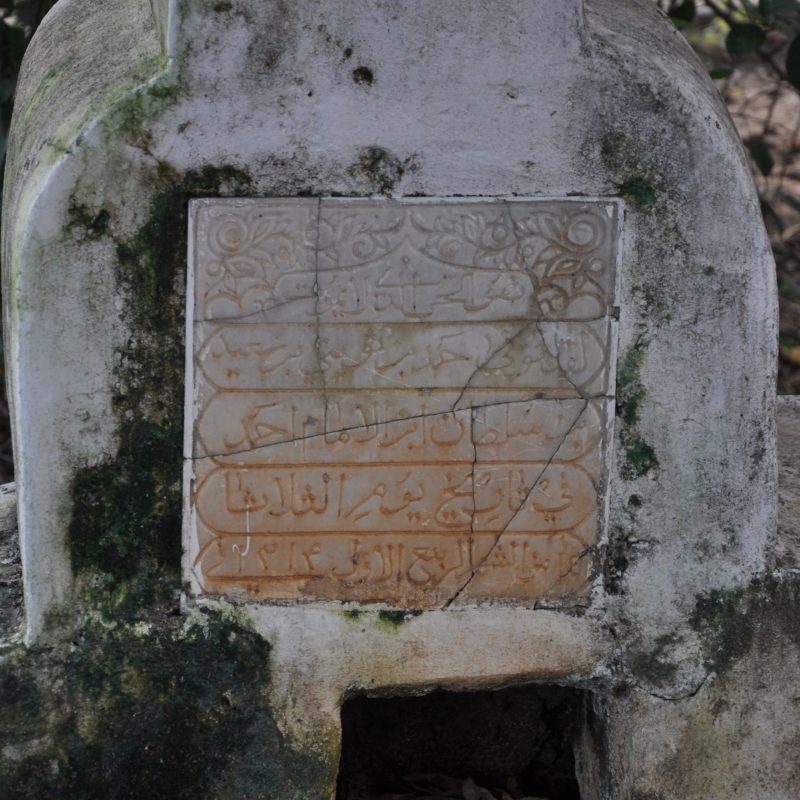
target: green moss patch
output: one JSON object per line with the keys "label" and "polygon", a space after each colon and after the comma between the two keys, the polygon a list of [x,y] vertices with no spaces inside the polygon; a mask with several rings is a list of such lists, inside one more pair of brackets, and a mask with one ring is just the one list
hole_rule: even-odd
{"label": "green moss patch", "polygon": [[707,669],[723,676],[740,659],[756,647],[765,652],[776,643],[777,637],[783,637],[800,651],[800,627],[797,622],[800,611],[800,575],[786,575],[779,578],[769,576],[756,578],[747,586],[731,590],[717,589],[698,596],[690,620],[692,627],[700,634],[705,650],[705,664]]}
{"label": "green moss patch", "polygon": [[374,76],[372,70],[365,66],[360,66],[353,70],[352,75],[353,81],[358,84],[362,84],[370,86],[374,83]]}
{"label": "green moss patch", "polygon": [[645,682],[650,685],[659,687],[667,685],[675,678],[679,667],[668,659],[672,646],[680,642],[676,636],[670,634],[660,636],[655,639],[654,646],[651,650],[635,652],[630,659],[630,666],[632,674],[640,681]]}
{"label": "green moss patch", "polygon": [[48,798],[91,800],[221,798],[305,798],[320,800],[328,796],[327,771],[317,754],[293,752],[281,738],[266,696],[269,679],[269,645],[254,631],[221,613],[208,613],[200,622],[184,628],[176,618],[141,634],[124,627],[86,626],[69,646],[59,651],[33,651],[0,667],[0,728],[5,732],[4,743],[16,743],[15,753],[7,748],[0,753],[0,771],[4,776],[0,797],[21,800]]}
{"label": "green moss patch", "polygon": [[94,211],[84,204],[72,203],[68,209],[69,223],[73,230],[79,233],[80,238],[87,240],[98,240],[108,234],[110,215],[107,209],[102,208]]}
{"label": "green moss patch", "polygon": [[396,631],[404,624],[410,620],[422,614],[420,610],[380,610],[377,615],[379,625],[390,631]]}
{"label": "green moss patch", "polygon": [[636,147],[622,131],[608,132],[602,139],[600,151],[604,163],[609,172],[619,177],[618,192],[630,205],[639,210],[645,210],[654,205],[658,199],[657,180],[651,171],[638,156]]}
{"label": "green moss patch", "polygon": [[417,169],[413,158],[401,160],[381,147],[367,147],[361,151],[358,159],[349,170],[350,175],[368,182],[373,191],[382,194],[390,195],[407,171]]}
{"label": "green moss patch", "polygon": [[641,405],[646,395],[645,389],[640,377],[640,371],[645,352],[641,342],[637,342],[626,354],[620,364],[617,377],[616,413],[621,423],[620,430],[620,441],[625,455],[620,468],[622,477],[628,481],[645,476],[658,467],[658,461],[655,451],[643,438],[638,429]]}
{"label": "green moss patch", "polygon": [[[115,455],[98,464],[85,466],[76,472],[72,485],[73,513],[69,529],[69,545],[75,573],[101,573],[132,588],[138,602],[147,603],[165,595],[152,576],[160,577],[177,587],[181,552],[181,495],[184,369],[184,275],[188,222],[188,200],[193,197],[248,192],[251,183],[247,174],[229,166],[220,168],[210,167],[182,174],[161,166],[152,177],[157,187],[146,218],[135,234],[125,239],[113,239],[117,257],[118,280],[126,299],[126,312],[133,335],[119,358],[113,406],[118,419],[119,445]],[[73,202],[74,218],[89,230],[97,230],[97,216]],[[117,598],[112,603],[120,610],[132,610],[132,604]],[[109,221],[106,217],[102,234],[108,231]]]}
{"label": "green moss patch", "polygon": [[655,203],[657,198],[656,191],[653,185],[648,179],[641,176],[632,176],[626,180],[620,185],[619,190],[620,195],[624,198],[632,205],[639,208],[645,208]]}

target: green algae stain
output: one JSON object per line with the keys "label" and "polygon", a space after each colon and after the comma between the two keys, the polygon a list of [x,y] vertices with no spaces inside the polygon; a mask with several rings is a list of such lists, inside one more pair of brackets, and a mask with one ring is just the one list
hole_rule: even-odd
{"label": "green algae stain", "polygon": [[645,396],[645,392],[640,380],[639,374],[645,353],[644,349],[635,344],[626,354],[619,365],[617,380],[617,402],[618,414],[626,425],[632,426],[639,422],[640,406]]}
{"label": "green algae stain", "polygon": [[[116,454],[100,463],[78,468],[72,483],[73,513],[68,530],[73,569],[76,573],[97,571],[134,585],[141,600],[165,595],[143,577],[145,573],[158,574],[176,584],[178,577],[181,552],[180,520],[181,500],[184,353],[183,346],[184,308],[184,272],[188,222],[188,201],[192,197],[248,192],[251,186],[248,174],[229,166],[218,168],[209,167],[181,174],[160,166],[153,179],[157,185],[146,219],[131,237],[113,240],[117,258],[118,281],[126,300],[126,313],[133,335],[119,357],[112,405],[119,421],[120,438]],[[99,237],[108,233],[107,219],[74,202],[72,216],[81,229]]]}
{"label": "green algae stain", "polygon": [[419,610],[389,610],[383,609],[378,612],[377,617],[377,623],[379,627],[388,632],[396,632],[406,623],[412,619],[421,615],[423,612]]}
{"label": "green algae stain", "polygon": [[659,463],[654,450],[638,433],[628,433],[622,435],[622,442],[625,449],[626,460],[622,467],[621,474],[627,480],[631,480],[645,476],[657,468]]}
{"label": "green algae stain", "polygon": [[372,190],[383,195],[391,195],[406,173],[415,171],[417,167],[416,160],[412,157],[401,160],[390,152],[380,147],[374,146],[362,149],[357,160],[348,170],[351,176],[368,183]]}
{"label": "green algae stain", "polygon": [[0,667],[0,730],[10,734],[3,741],[17,743],[17,752],[0,751],[0,771],[4,776],[0,796],[21,800],[56,797],[71,800],[145,798],[180,800],[199,797],[232,798],[283,798],[321,800],[329,795],[330,767],[318,753],[293,751],[281,736],[268,700],[270,644],[247,626],[218,612],[209,612],[187,627],[174,617],[140,634],[125,626],[85,625],[66,649],[30,651]]}
{"label": "green algae stain", "polygon": [[83,240],[96,241],[101,239],[109,233],[110,212],[104,208],[94,211],[89,206],[73,201],[68,208],[68,224]]}
{"label": "green algae stain", "polygon": [[81,469],[73,483],[74,510],[70,530],[72,563],[76,571],[95,568],[121,579],[131,578],[137,571],[140,563],[152,561],[163,566],[178,562],[180,557],[180,538],[173,535],[179,528],[179,506],[175,507],[175,481],[180,472],[180,453],[176,459],[173,432],[156,424],[131,421],[124,429],[116,461]]}
{"label": "green algae stain", "polygon": [[668,656],[670,649],[680,641],[674,634],[666,634],[655,638],[653,650],[635,652],[631,657],[630,661],[632,673],[639,679],[646,681],[650,684],[661,687],[669,684],[675,677],[678,671],[678,666],[670,661]]}
{"label": "green algae stain", "polygon": [[658,467],[658,461],[655,451],[643,438],[638,430],[641,406],[646,395],[640,376],[640,372],[645,352],[641,344],[637,343],[626,353],[619,366],[617,378],[616,413],[621,423],[619,435],[625,457],[621,465],[621,474],[627,481],[645,476]]}
{"label": "green algae stain", "polygon": [[600,153],[606,169],[619,179],[618,193],[633,207],[639,210],[645,210],[656,204],[658,197],[655,179],[651,171],[641,161],[636,152],[636,147],[623,132],[613,131],[606,134],[601,141]]}
{"label": "green algae stain", "polygon": [[692,627],[699,635],[705,650],[705,665],[708,670],[723,676],[736,662],[756,648],[756,652],[766,652],[769,647],[775,646],[782,639],[800,652],[800,627],[797,622],[800,605],[800,575],[786,574],[779,577],[773,575],[757,577],[745,586],[728,589],[717,589],[695,596],[695,605],[689,620]]}
{"label": "green algae stain", "polygon": [[376,612],[360,608],[353,608],[342,611],[342,616],[346,619],[353,622],[372,620],[378,628],[390,633],[396,633],[405,623],[420,615],[424,612],[417,610],[382,609]]}
{"label": "green algae stain", "polygon": [[619,190],[620,195],[624,198],[632,205],[641,209],[646,208],[655,203],[657,199],[657,195],[654,187],[648,179],[641,176],[632,176],[627,179],[620,185]]}

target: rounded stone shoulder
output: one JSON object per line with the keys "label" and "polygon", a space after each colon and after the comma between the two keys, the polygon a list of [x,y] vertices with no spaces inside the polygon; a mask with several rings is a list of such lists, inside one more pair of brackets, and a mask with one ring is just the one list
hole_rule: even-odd
{"label": "rounded stone shoulder", "polygon": [[93,117],[133,88],[149,78],[163,65],[165,56],[159,22],[165,15],[154,12],[154,7],[162,5],[143,0],[112,0],[98,4],[81,0],[60,0],[44,19],[33,38],[24,58],[16,90],[15,111],[9,138],[3,206],[9,210],[4,229],[10,232],[23,188],[31,188],[30,176],[40,168],[49,169],[60,157],[72,152],[75,140],[85,132]]}

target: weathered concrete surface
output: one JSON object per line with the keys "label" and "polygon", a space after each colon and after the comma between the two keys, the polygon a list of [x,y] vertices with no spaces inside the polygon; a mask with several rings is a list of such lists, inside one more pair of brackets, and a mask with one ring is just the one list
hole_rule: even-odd
{"label": "weathered concrete surface", "polygon": [[338,744],[340,729],[339,709],[346,695],[357,693],[390,694],[394,691],[419,692],[435,687],[478,689],[533,681],[579,683],[589,680],[605,648],[585,618],[573,617],[565,625],[552,614],[520,614],[516,608],[415,612],[384,612],[349,610],[335,616],[318,609],[264,607],[254,610],[255,628],[274,644],[271,654],[273,677],[268,694],[280,725],[291,741],[317,751],[328,741]]}
{"label": "weathered concrete surface", "polygon": [[[798,648],[782,624],[796,606],[791,573],[772,574],[776,513],[774,414],[775,292],[771,258],[746,160],[722,103],[701,64],[649,0],[501,0],[495,3],[282,2],[179,0],[152,17],[149,4],[61,2],[32,45],[23,74],[11,147],[3,229],[7,341],[16,446],[28,641],[42,649],[15,650],[6,661],[3,755],[15,796],[121,796],[146,742],[171,758],[146,763],[154,784],[135,788],[171,796],[329,798],[338,756],[336,707],[348,690],[374,683],[422,691],[447,678],[450,685],[542,679],[588,686],[599,704],[579,761],[586,798],[693,800],[754,796],[755,780],[722,779],[735,757],[737,775],[763,776],[762,796],[788,798],[795,787],[786,762],[763,774],[759,747],[742,753],[724,709],[740,710],[764,742],[793,735],[785,716],[760,729],[755,698],[785,698]],[[622,197],[627,208],[620,274],[616,437],[610,462],[607,534],[594,554],[592,592],[585,605],[519,611],[467,608],[407,620],[376,609],[362,617],[371,630],[348,632],[346,657],[326,658],[339,633],[365,610],[332,602],[308,610],[246,605],[203,613],[188,603],[179,618],[184,272],[189,198],[222,196],[374,196]],[[513,642],[516,630],[526,631],[524,658],[493,659],[485,640]],[[752,683],[762,645],[776,666],[761,670],[765,695]],[[393,653],[407,659],[399,672],[379,673]],[[708,726],[721,732],[714,749],[705,745]],[[92,98],[55,106],[55,96]],[[787,614],[761,613],[774,600]]]}
{"label": "weathered concrete surface", "polygon": [[[796,678],[800,672],[800,632],[796,621],[800,597],[800,575],[796,572],[776,575],[755,583],[741,592],[713,594],[698,604],[692,623],[704,638],[704,661],[711,677],[695,691],[673,698],[659,690],[631,691],[615,695],[601,712],[608,724],[604,731],[612,745],[599,760],[606,772],[597,782],[606,786],[607,796],[627,800],[673,798],[726,798],[790,800],[796,797],[800,771],[800,695]],[[653,675],[663,671],[665,666],[656,659],[648,663]]]}
{"label": "weathered concrete surface", "polygon": [[[727,604],[727,646],[746,653],[721,680],[714,679],[694,696],[678,703],[631,690],[618,697],[620,720],[628,720],[616,738],[628,745],[614,755],[600,741],[586,741],[581,765],[595,786],[610,782],[610,774],[630,760],[647,764],[644,795],[656,796],[667,787],[677,795],[690,791],[697,780],[706,781],[695,791],[700,794],[709,785],[733,798],[760,798],[769,790],[777,800],[793,798],[798,775],[797,743],[800,736],[800,715],[797,710],[798,647],[795,620],[796,605],[785,577],[772,585],[767,606],[755,609]],[[326,638],[331,653],[343,657],[340,663],[327,662],[324,674],[339,683],[336,674],[343,674],[353,685],[376,693],[414,682],[414,652],[402,655],[416,638],[407,625],[423,623],[424,617],[395,617],[345,613],[332,629],[320,613],[317,624],[304,620],[305,638]],[[47,719],[42,717],[43,696],[26,695],[7,675],[41,673],[45,684],[64,667],[35,654],[30,664],[4,673],[3,709],[9,720],[0,762],[8,774],[42,747],[40,737],[47,729]],[[780,397],[778,403],[781,515],[779,551],[794,540],[792,523],[800,517],[800,489],[795,478],[800,457],[796,437],[798,397]],[[297,611],[263,622],[263,634],[277,643],[272,657],[274,681],[269,690],[272,706],[287,715],[294,697],[292,665],[317,657],[315,647],[308,652],[292,643],[284,648],[279,630],[297,625]],[[7,645],[20,637],[21,575],[18,569],[5,586],[0,603],[0,640]],[[582,639],[579,620],[568,641],[546,640],[551,670],[527,678],[543,680],[561,672],[560,661],[584,662],[589,671],[597,656],[588,648],[578,656],[573,643]],[[486,643],[506,672],[509,661],[519,660],[521,674],[533,660],[528,648],[538,646],[534,630],[519,630],[519,641]],[[383,667],[377,675],[368,660],[355,667],[350,658],[362,648],[347,645],[349,637],[370,637],[373,648],[386,630],[397,630]],[[12,483],[1,488],[4,552],[12,555],[16,545],[15,496]],[[334,695],[324,683],[314,687],[319,713],[316,721],[319,731],[338,728],[338,702],[326,706]],[[658,743],[651,750],[651,736],[639,723],[638,711],[676,733],[674,743],[665,753]],[[473,675],[470,682],[473,687],[498,684],[495,674]],[[463,651],[459,640],[449,644],[449,650],[472,662],[472,653]],[[597,704],[595,725],[604,732],[602,719],[607,712]],[[455,671],[450,663],[442,666],[441,684]],[[96,645],[86,663],[102,657],[102,649]],[[700,778],[695,777],[698,760],[709,765]],[[146,637],[138,643],[145,652],[154,644]],[[269,760],[278,760],[280,749],[266,752]],[[301,726],[299,736],[308,736],[309,726]],[[757,640],[748,638],[755,629]],[[737,631],[744,635],[737,644]],[[756,753],[752,761],[745,755]]]}
{"label": "weathered concrete surface", "polygon": [[[604,744],[596,745],[603,765],[595,764],[596,783],[610,787],[611,798],[716,797],[795,799],[800,778],[800,695],[797,688],[800,671],[800,576],[798,554],[800,507],[800,435],[800,397],[781,396],[777,404],[780,501],[778,535],[769,555],[776,571],[735,592],[713,591],[699,598],[689,623],[701,636],[702,654],[708,677],[693,690],[674,697],[655,686],[673,668],[657,651],[637,660],[636,671],[650,678],[651,686],[645,691],[629,690],[616,695],[598,714],[610,722],[609,739],[617,745],[603,753]],[[631,772],[630,763],[639,765]]]}
{"label": "weathered concrete surface", "polygon": [[779,569],[800,569],[800,398],[796,396],[778,396],[777,415],[779,465],[779,488],[778,537],[774,550],[775,566]]}
{"label": "weathered concrete surface", "polygon": [[23,613],[23,587],[17,523],[16,488],[14,483],[0,485],[0,654],[9,646],[19,641],[22,633]]}
{"label": "weathered concrete surface", "polygon": [[[9,393],[15,453],[29,451],[60,453],[67,458],[18,457],[15,466],[21,501],[19,507],[20,529],[38,532],[21,540],[29,631],[40,630],[46,610],[61,605],[70,595],[71,573],[63,528],[70,504],[69,466],[96,455],[98,441],[114,441],[108,369],[115,359],[118,315],[114,278],[108,268],[113,244],[99,241],[78,256],[68,250],[53,251],[39,246],[55,235],[71,206],[60,176],[68,173],[77,178],[77,144],[97,120],[166,64],[149,0],[117,0],[101,4],[59,3],[42,23],[19,79],[14,130],[10,138],[5,172],[2,233],[5,329],[19,332],[5,339],[8,379],[14,387]],[[59,313],[35,321],[30,315],[36,302],[21,278],[25,259],[39,258],[44,271],[63,275],[59,291],[66,310],[72,305],[72,323]],[[88,297],[89,288],[111,301],[111,308],[100,309],[91,303],[79,310],[74,300]],[[73,337],[64,335],[65,326],[80,330],[96,345],[78,353]],[[20,348],[46,352],[48,365],[28,362]],[[31,287],[42,302],[56,288],[36,279]],[[33,205],[39,207],[34,238],[23,233]],[[109,30],[122,41],[136,41],[136,47],[108,47]]]}

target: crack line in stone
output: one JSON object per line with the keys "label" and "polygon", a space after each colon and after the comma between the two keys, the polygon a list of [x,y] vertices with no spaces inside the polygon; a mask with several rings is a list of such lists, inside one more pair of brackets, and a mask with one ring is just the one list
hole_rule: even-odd
{"label": "crack line in stone", "polygon": [[[315,299],[314,291],[312,287],[312,294],[300,296],[283,301],[267,307],[263,307],[255,311],[245,314],[234,316],[206,318],[206,317],[196,318],[192,321],[196,324],[211,324],[232,325],[241,324],[242,326],[250,324],[279,324],[271,322],[266,315],[262,322],[249,322],[251,318],[268,314],[268,313],[300,301]],[[300,275],[305,273],[293,273],[293,275]]]}
{"label": "crack line in stone", "polygon": [[[452,413],[448,408],[440,411],[395,418],[381,422],[353,425],[323,432],[281,440],[239,450],[194,456],[189,460],[199,460],[221,458],[251,453],[297,442],[302,442],[323,437],[352,432],[372,428],[381,424],[385,425],[419,420]],[[517,402],[531,402],[529,401],[513,401]],[[468,409],[460,409],[465,412]]]}
{"label": "crack line in stone", "polygon": [[371,428],[378,424],[387,425],[440,416],[507,405],[529,404],[535,402],[567,402],[575,400],[583,400],[586,404],[590,400],[614,399],[610,396],[600,395],[587,399],[576,397],[557,397],[537,396],[515,400],[503,400],[480,404],[465,406],[454,411],[448,407],[441,410],[390,419],[379,422],[354,425],[323,432],[281,440],[260,445],[218,453],[210,453],[192,456],[185,459],[195,461],[224,458],[251,453],[279,446]]}
{"label": "crack line in stone", "polygon": [[638,682],[634,685],[640,690],[651,696],[664,701],[671,702],[682,702],[694,698],[716,674],[713,672],[708,672],[696,687],[681,695],[670,695],[662,694],[646,689]]}
{"label": "crack line in stone", "polygon": [[488,551],[472,569],[466,580],[453,594],[442,607],[442,611],[448,609],[464,592],[475,577],[478,571],[486,562],[495,550],[506,531],[525,506],[547,470],[553,462],[580,419],[588,408],[589,400],[584,400],[582,407],[549,458],[532,483],[524,498],[510,518],[496,536],[495,540]]}
{"label": "crack line in stone", "polygon": [[[563,320],[554,319],[548,319],[542,307],[540,299],[536,290],[536,277],[531,269],[530,274],[533,289],[532,296],[538,312],[538,319],[534,322],[546,350],[554,359],[561,375],[573,388],[582,399],[587,400],[587,396],[570,377],[560,363],[558,356],[558,346],[556,340],[556,352],[552,353],[549,348],[541,325],[546,322],[555,323],[557,332],[557,327]],[[508,215],[512,222],[516,237],[519,243],[520,239],[509,201],[504,201]],[[597,318],[579,321],[586,323],[609,318],[608,310]],[[604,353],[603,358],[605,363],[608,354]],[[574,322],[577,320],[564,320],[564,322]]]}
{"label": "crack line in stone", "polygon": [[323,429],[327,430],[328,399],[326,378],[324,370],[321,349],[320,293],[319,284],[319,252],[321,224],[321,199],[318,199],[315,231],[314,236],[314,282],[312,291],[315,299],[314,303],[315,333],[314,347],[319,368],[323,401]]}
{"label": "crack line in stone", "polygon": [[596,545],[592,544],[584,546],[576,555],[572,557],[569,565],[564,572],[555,579],[552,582],[542,593],[545,596],[555,589],[559,584],[563,580],[570,574],[585,556],[593,551]]}
{"label": "crack line in stone", "polygon": [[487,358],[476,366],[461,390],[454,404],[450,410],[454,411],[458,410],[458,406],[476,375],[482,370],[500,353],[507,348],[513,345],[516,339],[518,338],[533,326],[539,324],[535,321],[531,321],[526,323],[514,334],[501,345],[491,352]]}
{"label": "crack line in stone", "polygon": [[[472,489],[472,511],[470,519],[470,533],[471,535],[470,542],[474,540],[476,516],[477,516],[477,504],[476,495],[475,474],[478,461],[478,453],[477,444],[475,436],[476,420],[476,408],[470,408],[470,439],[473,450],[473,460],[471,465],[470,478],[470,482]],[[470,561],[471,561],[471,552],[472,546],[470,543]]]}
{"label": "crack line in stone", "polygon": [[[557,337],[555,341],[555,352],[551,351],[549,347],[545,336],[541,326],[541,322],[537,322],[536,325],[537,330],[542,340],[542,342],[549,355],[555,360],[560,376],[567,381],[583,400],[588,400],[587,396],[577,383],[575,383],[569,375],[566,369],[561,364],[559,359],[558,344]],[[558,333],[557,322],[556,324],[556,338]]]}
{"label": "crack line in stone", "polygon": [[363,370],[378,377],[379,379],[387,381],[407,389],[416,389],[413,385],[385,376],[375,370],[358,363],[356,360],[349,357],[344,356],[341,361],[354,365]]}

